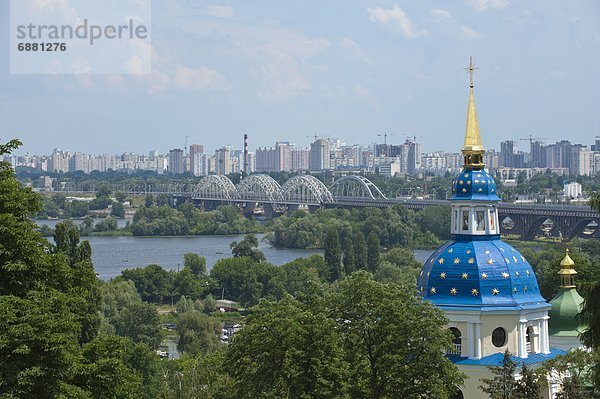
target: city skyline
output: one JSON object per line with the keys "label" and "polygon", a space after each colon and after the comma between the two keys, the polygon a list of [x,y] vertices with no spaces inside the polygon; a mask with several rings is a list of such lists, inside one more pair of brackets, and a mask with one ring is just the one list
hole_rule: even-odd
{"label": "city skyline", "polygon": [[[0,63],[0,135],[3,139],[18,138],[24,142],[21,152],[40,153],[54,147],[73,148],[87,153],[126,152],[146,152],[149,139],[161,152],[184,147],[185,137],[215,150],[224,143],[241,148],[241,134],[248,133],[255,148],[279,141],[290,141],[307,148],[313,135],[340,137],[349,144],[382,141],[378,135],[389,134],[388,143],[399,143],[415,135],[425,151],[453,151],[463,135],[468,77],[462,69],[471,54],[480,69],[475,77],[475,94],[488,149],[506,138],[518,141],[532,134],[552,142],[567,138],[575,143],[590,144],[600,132],[600,122],[593,114],[600,95],[594,88],[600,85],[600,5],[590,0],[566,5],[558,1],[510,2],[506,0],[471,0],[453,3],[438,1],[333,1],[317,7],[301,2],[203,2],[194,4],[182,1],[153,1],[153,72],[150,76],[98,75],[10,75],[6,56]],[[8,23],[8,2],[1,2],[0,23]],[[70,2],[48,0],[43,5],[62,8]],[[0,51],[8,51],[8,40],[0,40]]]}

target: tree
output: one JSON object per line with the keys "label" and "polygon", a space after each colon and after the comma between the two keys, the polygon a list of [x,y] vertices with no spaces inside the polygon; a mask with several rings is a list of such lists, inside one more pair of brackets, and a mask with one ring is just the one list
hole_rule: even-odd
{"label": "tree", "polygon": [[352,397],[385,398],[406,398],[419,397],[446,398],[455,392],[462,383],[463,376],[453,364],[445,358],[444,351],[451,346],[450,334],[445,327],[446,321],[441,311],[430,303],[422,300],[414,290],[407,290],[395,284],[374,282],[366,271],[358,271],[340,281],[326,297],[325,301],[330,309],[330,318],[336,321],[336,329],[342,337],[345,356],[350,372],[350,393]]}
{"label": "tree", "polygon": [[189,311],[180,315],[177,324],[178,341],[177,345],[179,352],[186,352],[191,354],[204,353],[211,353],[216,351],[220,345],[219,341],[219,337],[221,330],[221,324],[203,313],[196,311]]}
{"label": "tree", "polygon": [[354,242],[355,240],[355,251],[356,265],[355,270],[366,270],[368,262],[367,259],[367,248],[366,241],[364,235],[360,230],[355,235]]}
{"label": "tree", "polygon": [[247,234],[242,241],[238,242],[234,241],[230,245],[231,250],[234,257],[250,257],[253,261],[258,262],[262,262],[266,261],[266,257],[264,255],[262,251],[258,250],[258,240],[254,234]]}
{"label": "tree", "polygon": [[108,197],[111,195],[112,191],[108,184],[101,184],[98,188],[96,192],[96,198],[99,198]]}
{"label": "tree", "polygon": [[351,236],[347,235],[344,240],[343,251],[343,262],[345,274],[348,275],[352,273],[355,269],[356,260],[353,241]]}
{"label": "tree", "polygon": [[515,397],[525,399],[538,399],[542,397],[541,391],[542,389],[542,382],[546,376],[538,374],[536,371],[529,368],[523,363],[521,370],[521,378],[516,381]]}
{"label": "tree", "polygon": [[595,281],[588,290],[584,291],[584,301],[582,310],[580,314],[581,319],[587,324],[587,328],[581,335],[582,342],[587,346],[595,349],[596,350],[600,349],[600,301],[597,300],[600,298],[600,281]]}
{"label": "tree", "polygon": [[159,397],[165,399],[194,398],[200,397],[208,399],[233,399],[233,394],[235,390],[235,384],[233,379],[224,371],[224,355],[222,350],[211,354],[199,354],[192,356],[184,354],[179,360],[171,360],[167,362],[160,362],[160,371],[162,391]]}
{"label": "tree", "polygon": [[496,376],[492,379],[482,378],[481,381],[485,384],[479,387],[483,392],[488,394],[491,399],[511,399],[516,397],[518,386],[515,378],[516,364],[511,358],[511,355],[507,348],[504,354],[502,362],[500,366],[488,366],[488,369]]}
{"label": "tree", "polygon": [[112,216],[108,216],[95,225],[95,231],[100,232],[117,230],[118,228],[118,223],[116,219]]}
{"label": "tree", "polygon": [[121,191],[119,191],[114,194],[116,201],[122,204],[126,200],[127,196],[127,194]]}
{"label": "tree", "polygon": [[150,349],[155,349],[160,345],[162,338],[159,323],[159,317],[154,305],[139,301],[141,302],[135,302],[123,308],[119,315],[116,325],[116,333],[121,336],[129,338],[136,343],[145,343]]}
{"label": "tree", "polygon": [[335,281],[340,278],[342,273],[341,266],[341,250],[339,240],[339,236],[337,230],[332,226],[327,229],[325,236],[324,243],[324,251],[325,263],[330,271],[330,280],[331,282]]}
{"label": "tree", "polygon": [[206,258],[199,255],[195,253],[184,253],[184,267],[190,269],[194,275],[202,275],[206,274]]}
{"label": "tree", "polygon": [[346,397],[347,375],[347,366],[343,360],[341,340],[337,334],[335,322],[319,309],[306,306],[287,295],[279,302],[264,300],[254,307],[243,328],[234,337],[225,355],[225,365],[230,376],[234,379],[237,390],[236,397],[243,398],[336,398]]}
{"label": "tree", "polygon": [[380,242],[379,238],[375,232],[371,232],[367,239],[367,254],[368,258],[367,262],[368,270],[373,273],[377,270],[377,267],[379,263],[380,249]]}
{"label": "tree", "polygon": [[144,202],[144,206],[146,207],[150,207],[154,205],[154,196],[151,194],[146,194]]}
{"label": "tree", "polygon": [[600,353],[597,351],[590,351],[578,349],[569,352],[564,355],[559,356],[544,363],[544,370],[549,373],[552,372],[558,379],[560,390],[557,395],[557,399],[578,399],[597,398],[600,393]]}
{"label": "tree", "polygon": [[122,202],[113,202],[112,205],[111,212],[111,216],[118,218],[123,218],[125,215],[124,206]]}
{"label": "tree", "polygon": [[598,192],[592,193],[590,200],[590,204],[591,208],[599,212],[600,212],[600,191]]}
{"label": "tree", "polygon": [[137,291],[140,295],[142,300],[154,303],[162,303],[167,298],[171,296],[172,288],[172,279],[168,272],[158,265],[152,264],[144,268],[134,269],[126,269],[122,271],[121,278],[133,281]]}

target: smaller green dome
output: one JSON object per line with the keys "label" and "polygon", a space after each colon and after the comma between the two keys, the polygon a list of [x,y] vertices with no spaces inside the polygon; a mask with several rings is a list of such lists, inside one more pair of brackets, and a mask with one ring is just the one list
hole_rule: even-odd
{"label": "smaller green dome", "polygon": [[577,318],[582,306],[584,300],[579,294],[575,288],[561,288],[557,294],[550,302],[552,308],[549,312],[549,334],[553,336],[576,337],[586,328]]}

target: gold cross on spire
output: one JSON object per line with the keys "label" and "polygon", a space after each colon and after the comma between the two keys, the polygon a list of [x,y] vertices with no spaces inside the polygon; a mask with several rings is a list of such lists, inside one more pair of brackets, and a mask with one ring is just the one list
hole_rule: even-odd
{"label": "gold cross on spire", "polygon": [[473,78],[474,71],[478,70],[480,68],[475,67],[473,64],[472,59],[472,55],[470,58],[470,63],[468,67],[464,68],[469,74],[470,76],[470,87],[472,88],[474,87]]}

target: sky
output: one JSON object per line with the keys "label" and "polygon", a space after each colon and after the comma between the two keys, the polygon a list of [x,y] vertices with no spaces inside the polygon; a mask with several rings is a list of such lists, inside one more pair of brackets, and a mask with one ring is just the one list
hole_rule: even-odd
{"label": "sky", "polygon": [[[589,145],[600,132],[600,2],[552,0],[411,0],[407,1],[343,0],[270,0],[244,1],[152,0],[152,73],[143,75],[11,75],[9,57],[9,1],[0,2],[0,141],[18,137],[24,144],[18,153],[49,154],[55,148],[92,153],[146,152],[155,148],[162,153],[191,143],[203,144],[209,153],[226,144],[241,149],[243,133],[248,133],[250,150],[287,140],[306,147],[314,136],[337,138],[348,144],[381,143],[386,132],[388,143],[403,143],[408,136],[416,138],[426,153],[437,150],[456,152],[462,147],[468,98],[468,74],[464,71],[471,55],[478,69],[475,74],[475,99],[484,146],[499,149],[501,140],[517,139],[520,149],[529,150],[525,138],[531,134],[549,143],[564,139]],[[68,7],[69,0],[31,0],[48,7]]]}

